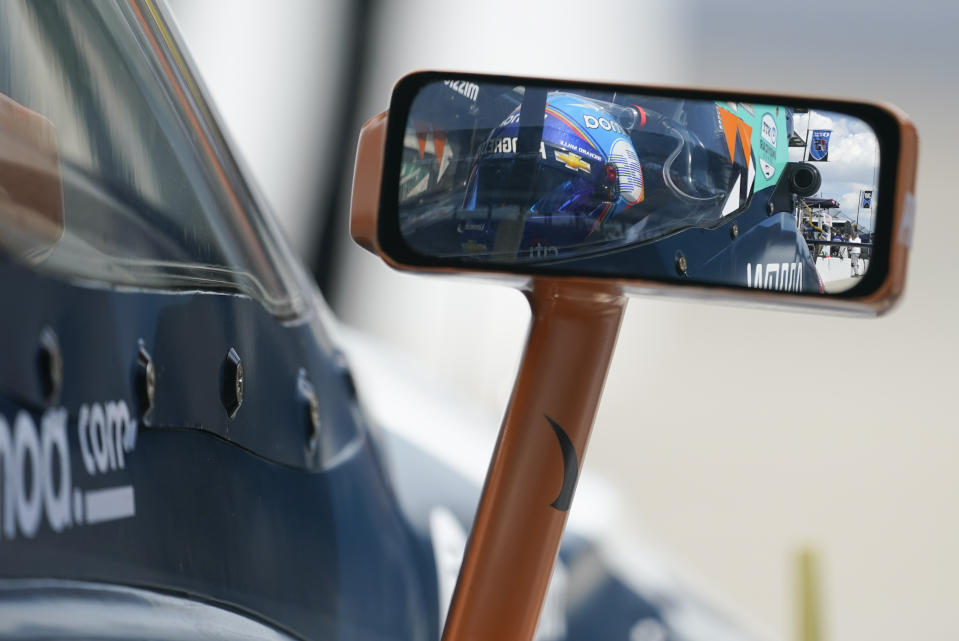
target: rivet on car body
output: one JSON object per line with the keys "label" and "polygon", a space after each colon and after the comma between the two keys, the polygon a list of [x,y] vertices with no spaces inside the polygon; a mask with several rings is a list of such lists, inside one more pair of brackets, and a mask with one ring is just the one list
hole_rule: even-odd
{"label": "rivet on car body", "polygon": [[677,251],[675,258],[675,264],[677,271],[681,276],[687,276],[688,263],[687,259],[681,251]]}
{"label": "rivet on car body", "polygon": [[153,408],[155,396],[156,380],[155,366],[153,361],[142,340],[139,345],[136,364],[135,377],[135,384],[137,397],[141,416],[145,416]]}
{"label": "rivet on car body", "polygon": [[730,229],[730,233],[731,239],[735,240],[738,236],[739,232],[738,224],[734,222]]}
{"label": "rivet on car body", "polygon": [[314,387],[305,370],[300,369],[297,380],[297,393],[301,406],[305,410],[306,440],[306,447],[308,458],[318,450],[321,425],[321,421],[318,400]]}
{"label": "rivet on car body", "polygon": [[46,327],[40,332],[38,362],[41,381],[41,388],[44,400],[48,405],[52,405],[58,400],[63,382],[63,359],[57,335],[51,328]]}
{"label": "rivet on car body", "polygon": [[244,370],[242,362],[234,347],[230,349],[226,356],[223,366],[222,391],[222,401],[229,417],[234,418],[242,403],[244,392]]}

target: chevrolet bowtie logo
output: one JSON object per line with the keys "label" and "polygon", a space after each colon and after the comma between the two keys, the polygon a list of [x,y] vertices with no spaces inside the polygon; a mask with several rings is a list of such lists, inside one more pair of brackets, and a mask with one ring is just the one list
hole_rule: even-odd
{"label": "chevrolet bowtie logo", "polygon": [[581,169],[587,173],[590,171],[590,165],[583,158],[572,152],[565,152],[555,151],[554,153],[556,160],[563,163],[567,168],[575,171]]}

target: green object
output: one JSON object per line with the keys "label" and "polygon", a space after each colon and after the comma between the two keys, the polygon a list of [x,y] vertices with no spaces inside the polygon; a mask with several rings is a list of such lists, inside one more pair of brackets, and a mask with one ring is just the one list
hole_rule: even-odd
{"label": "green object", "polygon": [[[747,134],[749,148],[747,151],[741,140],[737,141],[748,157],[751,150],[755,164],[755,186],[753,191],[757,192],[776,183],[788,159],[787,107],[779,105],[767,105],[752,103],[716,102],[720,109],[720,114],[728,141],[734,141],[736,133]],[[736,119],[742,122],[745,128],[736,128]],[[725,114],[731,114],[735,119],[730,118]],[[734,127],[739,131],[733,132]]]}
{"label": "green object", "polygon": [[796,557],[797,633],[796,637],[797,641],[822,641],[822,634],[819,577],[819,565],[818,556],[815,550],[811,548],[803,548],[798,553]]}

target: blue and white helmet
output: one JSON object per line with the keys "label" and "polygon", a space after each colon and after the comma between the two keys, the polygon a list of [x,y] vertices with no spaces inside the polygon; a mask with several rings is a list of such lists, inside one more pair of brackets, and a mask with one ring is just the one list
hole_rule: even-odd
{"label": "blue and white helmet", "polygon": [[[521,181],[510,179],[516,168],[520,113],[519,106],[497,127],[481,145],[467,185],[464,209],[471,210],[517,205],[526,212],[524,234],[518,249],[525,250],[539,244],[546,246],[566,246],[591,240],[604,223],[623,211],[641,202],[645,196],[642,166],[624,123],[611,112],[615,106],[570,93],[554,92],[547,96],[542,137],[535,163],[535,175]],[[522,188],[513,190],[509,186],[522,184]]]}

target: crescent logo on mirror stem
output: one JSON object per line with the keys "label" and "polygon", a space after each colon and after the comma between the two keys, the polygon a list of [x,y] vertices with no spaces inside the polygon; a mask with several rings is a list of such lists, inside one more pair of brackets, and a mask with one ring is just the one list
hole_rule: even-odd
{"label": "crescent logo on mirror stem", "polygon": [[564,470],[563,481],[559,495],[550,505],[556,509],[562,511],[568,511],[571,504],[578,476],[578,463],[576,451],[567,433],[558,423],[548,416],[544,416],[554,431],[560,446],[563,458]]}

